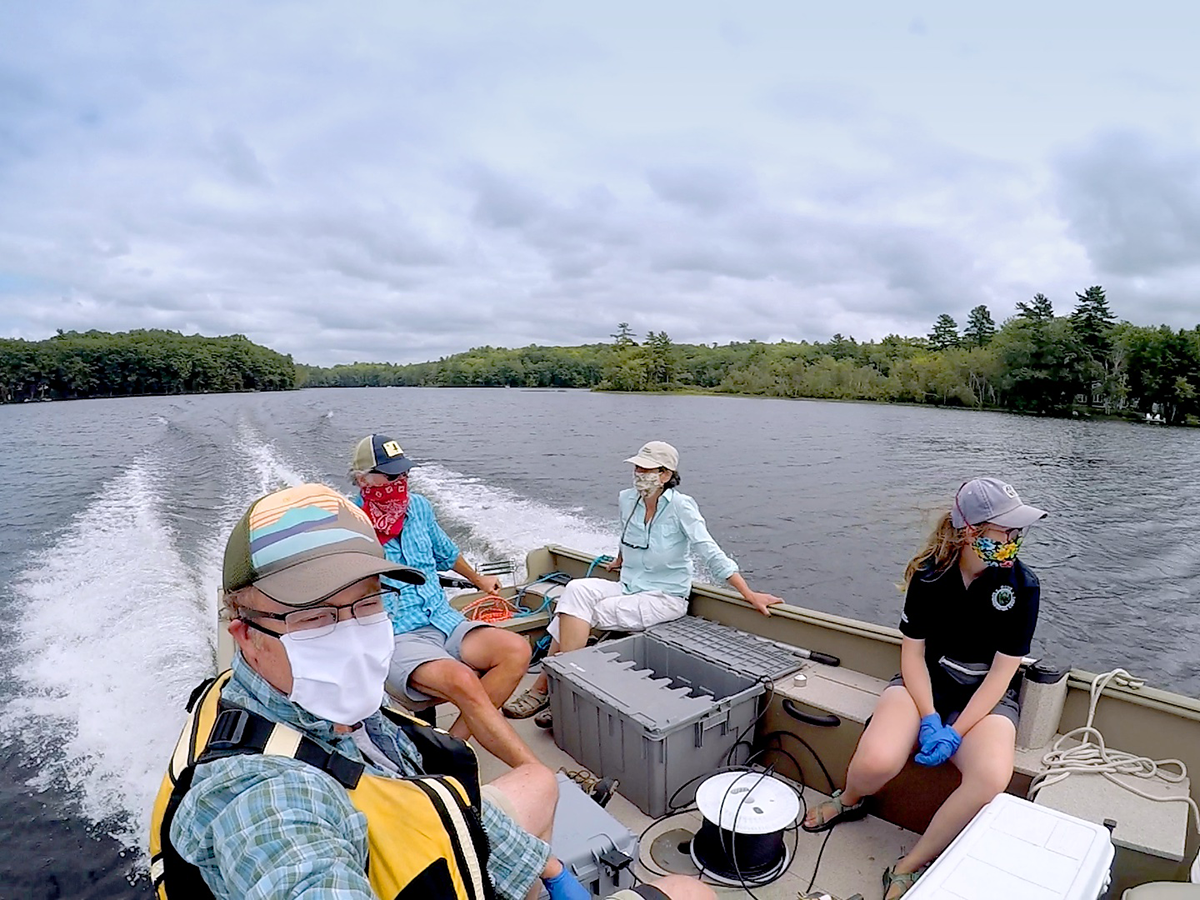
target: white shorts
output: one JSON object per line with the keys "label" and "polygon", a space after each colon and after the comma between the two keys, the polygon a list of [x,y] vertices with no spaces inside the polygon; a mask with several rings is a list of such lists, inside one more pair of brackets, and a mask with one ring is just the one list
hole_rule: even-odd
{"label": "white shorts", "polygon": [[688,600],[659,591],[648,591],[626,594],[619,582],[601,578],[572,579],[556,602],[555,615],[547,629],[556,642],[559,638],[559,614],[566,614],[586,621],[593,627],[610,630],[640,631],[657,624],[679,618],[687,614]]}

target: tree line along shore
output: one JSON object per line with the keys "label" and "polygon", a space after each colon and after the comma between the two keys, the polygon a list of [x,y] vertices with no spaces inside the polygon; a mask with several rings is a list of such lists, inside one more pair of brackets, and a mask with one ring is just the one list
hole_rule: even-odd
{"label": "tree line along shore", "polygon": [[0,340],[0,402],[87,397],[328,387],[396,386],[589,388],[614,391],[694,391],[780,397],[898,402],[1063,415],[1102,413],[1183,425],[1200,417],[1200,326],[1190,329],[1134,325],[1117,319],[1101,286],[1078,293],[1072,311],[1059,316],[1042,293],[1018,305],[1018,313],[997,326],[986,306],[975,306],[961,328],[950,314],[940,315],[926,336],[891,336],[863,343],[837,333],[828,341],[735,342],[723,345],[674,343],[664,330],[641,338],[622,322],[606,342],[579,346],[479,347],[434,361],[402,365],[364,362],[324,367],[304,365],[239,335],[220,337],[185,336],[170,331],[61,332],[46,341]]}

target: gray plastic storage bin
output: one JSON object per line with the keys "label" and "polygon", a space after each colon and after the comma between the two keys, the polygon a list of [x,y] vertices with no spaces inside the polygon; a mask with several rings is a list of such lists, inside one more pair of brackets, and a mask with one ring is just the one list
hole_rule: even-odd
{"label": "gray plastic storage bin", "polygon": [[[563,773],[558,773],[559,799],[556,811],[551,843],[552,851],[590,891],[593,897],[602,898],[633,885],[632,863],[637,859],[638,838],[609,813],[598,805]],[[549,896],[543,886],[541,897]]]}
{"label": "gray plastic storage bin", "polygon": [[646,632],[662,642],[676,646],[692,655],[751,676],[768,678],[774,681],[802,667],[806,661],[786,645],[696,616],[689,615],[651,627]]}
{"label": "gray plastic storage bin", "polygon": [[693,798],[701,776],[723,765],[732,746],[742,736],[748,737],[757,714],[757,699],[766,689],[760,677],[730,669],[742,661],[720,664],[701,658],[679,644],[669,643],[651,631],[545,659],[544,668],[548,676],[556,744],[596,774],[620,780],[618,791],[650,816],[657,817],[668,811],[667,802],[680,789],[674,805],[681,806]]}

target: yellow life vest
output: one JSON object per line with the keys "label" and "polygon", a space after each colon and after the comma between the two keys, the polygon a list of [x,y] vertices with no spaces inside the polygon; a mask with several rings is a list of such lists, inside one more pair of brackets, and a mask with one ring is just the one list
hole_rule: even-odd
{"label": "yellow life vest", "polygon": [[254,753],[295,758],[322,770],[345,788],[352,805],[367,818],[368,862],[366,874],[376,895],[383,900],[423,900],[447,898],[458,900],[494,900],[495,892],[487,871],[488,842],[481,825],[478,765],[473,752],[466,744],[398,710],[382,710],[418,747],[429,775],[409,778],[389,778],[368,774],[363,764],[324,749],[299,731],[221,701],[221,693],[231,674],[229,670],[196,688],[188,704],[189,714],[154,803],[150,832],[151,878],[159,900],[206,900],[213,897],[197,867],[183,859],[170,843],[170,826],[198,766],[230,755]]}

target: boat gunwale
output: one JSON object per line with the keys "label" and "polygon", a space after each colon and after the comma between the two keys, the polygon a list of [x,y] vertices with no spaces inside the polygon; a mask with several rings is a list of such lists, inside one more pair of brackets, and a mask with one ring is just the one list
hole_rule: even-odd
{"label": "boat gunwale", "polygon": [[[791,604],[772,607],[772,618],[777,617],[828,630],[899,646],[903,637],[896,627],[879,625]],[[1108,698],[1176,715],[1191,721],[1200,722],[1200,701],[1175,692],[1146,685],[1136,688],[1111,683],[1104,688],[1104,695]],[[752,608],[740,595],[729,589],[703,582],[693,582],[693,594],[748,609]],[[1069,670],[1068,688],[1088,692],[1098,673],[1074,667]],[[582,552],[556,544],[546,544],[541,550],[585,564],[591,564],[594,558]]]}

